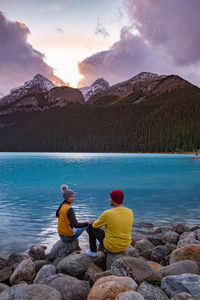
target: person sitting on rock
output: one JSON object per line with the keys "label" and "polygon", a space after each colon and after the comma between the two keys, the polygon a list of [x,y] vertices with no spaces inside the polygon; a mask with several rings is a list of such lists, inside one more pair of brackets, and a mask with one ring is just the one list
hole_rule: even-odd
{"label": "person sitting on rock", "polygon": [[63,196],[64,200],[59,207],[56,212],[56,216],[58,219],[57,227],[58,233],[61,239],[62,240],[66,242],[70,242],[79,237],[82,233],[82,232],[88,228],[88,224],[92,224],[92,221],[90,222],[79,223],[76,218],[75,213],[72,207],[71,206],[74,202],[75,197],[74,192],[65,185],[63,185],[65,184],[61,185],[61,191],[63,192]]}
{"label": "person sitting on rock", "polygon": [[[86,254],[92,257],[96,257],[97,253],[96,238],[104,248],[107,252],[115,253],[122,252],[126,250],[130,244],[132,240],[131,233],[133,222],[133,211],[123,206],[124,195],[123,191],[116,189],[118,190],[113,190],[110,194],[110,205],[114,207],[110,209],[105,211],[104,211],[98,219],[91,222],[91,223],[86,230],[88,232],[89,238],[90,249],[85,251]],[[105,225],[105,230],[99,229]]]}

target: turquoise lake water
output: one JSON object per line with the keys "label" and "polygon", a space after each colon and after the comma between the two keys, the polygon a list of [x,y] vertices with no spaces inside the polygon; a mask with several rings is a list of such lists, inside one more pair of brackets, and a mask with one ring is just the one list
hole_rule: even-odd
{"label": "turquoise lake water", "polygon": [[[44,244],[50,247],[58,240],[56,228],[57,222],[54,214],[62,199],[62,194],[59,186],[64,183],[75,191],[75,202],[73,206],[79,221],[85,221],[96,218],[106,209],[109,209],[109,192],[114,189],[122,189],[125,194],[124,205],[134,210],[134,222],[133,233],[136,228],[142,227],[142,223],[147,222],[156,225],[166,225],[178,222],[184,222],[189,225],[200,224],[199,214],[200,210],[200,160],[189,159],[192,155],[170,154],[108,154],[76,153],[0,153],[0,256],[5,256],[15,251],[23,251],[33,244]],[[81,237],[80,243],[87,243],[87,233]]]}

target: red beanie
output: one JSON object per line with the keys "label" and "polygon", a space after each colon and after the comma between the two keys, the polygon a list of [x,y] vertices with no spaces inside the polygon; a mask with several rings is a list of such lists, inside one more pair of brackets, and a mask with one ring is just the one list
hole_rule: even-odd
{"label": "red beanie", "polygon": [[118,204],[122,204],[123,203],[124,195],[123,191],[118,189],[111,191],[110,194],[111,198],[114,202]]}

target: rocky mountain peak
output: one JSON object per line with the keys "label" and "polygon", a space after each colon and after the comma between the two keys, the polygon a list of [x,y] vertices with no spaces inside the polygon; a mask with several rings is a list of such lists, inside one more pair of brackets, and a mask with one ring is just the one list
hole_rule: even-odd
{"label": "rocky mountain peak", "polygon": [[79,89],[82,93],[85,99],[86,102],[89,98],[97,93],[106,89],[109,88],[109,84],[106,80],[102,78],[99,78],[96,80],[89,86],[84,87]]}

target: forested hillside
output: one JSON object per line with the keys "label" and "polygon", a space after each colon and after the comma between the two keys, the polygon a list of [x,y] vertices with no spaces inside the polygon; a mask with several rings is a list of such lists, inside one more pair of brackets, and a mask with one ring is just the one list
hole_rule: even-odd
{"label": "forested hillside", "polygon": [[150,97],[144,102],[134,104],[134,100],[130,95],[115,102],[116,98],[109,96],[108,102],[106,102],[106,96],[100,104],[87,105],[75,104],[67,105],[61,108],[53,108],[47,111],[41,112],[19,112],[4,116],[1,116],[1,124],[9,125],[0,129],[0,151],[13,151],[82,152],[163,152],[186,151],[195,151],[200,148],[200,93],[198,88],[192,87],[188,87],[180,89],[175,89],[170,92],[166,92],[158,96]]}

